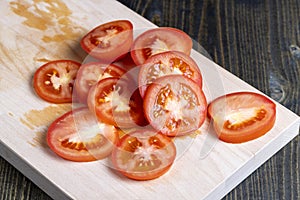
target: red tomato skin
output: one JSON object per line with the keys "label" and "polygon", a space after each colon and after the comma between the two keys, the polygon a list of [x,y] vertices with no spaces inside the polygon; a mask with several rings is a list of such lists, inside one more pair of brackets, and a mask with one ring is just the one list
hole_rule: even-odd
{"label": "red tomato skin", "polygon": [[[133,27],[132,23],[128,20],[117,20],[109,22],[100,25],[96,27],[90,31],[81,39],[80,44],[83,50],[93,57],[98,59],[104,62],[111,63],[120,59],[124,57],[130,50],[131,46],[133,42]],[[116,46],[109,48],[102,48],[98,45],[94,44],[93,39],[95,35],[97,38],[97,33],[100,32],[103,34],[103,30],[104,31],[115,28],[120,29],[116,37],[118,37],[114,43]]]}
{"label": "red tomato skin", "polygon": [[74,66],[74,71],[76,71],[76,74],[71,79],[75,80],[77,72],[81,65],[80,63],[72,60],[54,60],[56,61],[51,61],[47,63],[46,63],[37,69],[34,75],[33,80],[33,87],[37,95],[42,98],[42,99],[51,103],[61,104],[62,103],[71,103],[72,101],[72,94],[73,88],[68,95],[60,96],[59,94],[51,93],[51,90],[53,91],[53,89],[48,89],[50,88],[45,83],[45,79],[49,79],[50,78],[46,76],[48,75],[45,73],[54,68],[51,68],[51,65],[56,65],[62,63],[68,63]]}
{"label": "red tomato skin", "polygon": [[[181,75],[168,75],[159,78],[147,88],[144,99],[144,112],[147,119],[149,123],[152,127],[158,131],[159,131],[168,136],[174,137],[175,136],[181,136],[189,134],[194,131],[195,131],[201,127],[205,120],[207,115],[207,102],[206,97],[204,93],[197,83],[196,83],[190,79]],[[199,120],[197,124],[191,125],[185,130],[178,131],[177,129],[174,131],[163,131],[161,130],[163,127],[155,122],[152,115],[152,108],[154,108],[154,101],[156,101],[156,95],[157,91],[161,89],[161,85],[164,86],[164,84],[168,83],[172,84],[172,82],[175,83],[182,81],[187,85],[188,85],[193,88],[194,91],[197,96],[199,103],[201,108],[199,108],[200,112],[196,114]],[[166,121],[162,120],[158,123],[166,123],[164,122]]]}
{"label": "red tomato skin", "polygon": [[[165,42],[170,46],[168,50],[161,50],[164,51],[180,51],[186,54],[186,55],[190,55],[191,50],[193,45],[193,43],[190,37],[184,32],[178,29],[169,27],[161,27],[152,29],[146,31],[137,37],[133,42],[133,44],[131,50],[131,56],[136,65],[138,66],[144,63],[147,59],[153,55],[152,53],[145,55],[145,54],[144,50],[153,44],[154,40],[158,38],[159,39],[164,41],[169,40],[171,41],[169,42]],[[171,43],[173,44],[168,44]]]}
{"label": "red tomato skin", "polygon": [[[82,149],[81,153],[76,152],[76,153],[69,152],[65,152],[60,144],[56,144],[55,139],[56,136],[54,135],[55,131],[54,130],[61,126],[61,123],[66,123],[65,120],[67,121],[68,124],[72,126],[75,122],[74,115],[74,113],[82,113],[86,114],[88,111],[88,115],[91,116],[89,110],[85,107],[81,107],[67,112],[53,121],[49,127],[47,132],[47,136],[46,140],[49,147],[52,151],[62,158],[70,161],[79,162],[87,162],[94,161],[105,158],[106,157],[110,155],[112,150],[106,152],[102,152],[96,155],[96,154],[89,153],[89,151],[85,151],[85,153]],[[118,142],[119,136],[118,131],[113,131],[115,132],[108,133],[109,137],[107,137],[107,138],[111,144],[111,148],[112,147]],[[76,129],[76,126],[72,128]]]}
{"label": "red tomato skin", "polygon": [[[132,132],[125,135],[119,140],[118,141],[111,155],[112,164],[117,171],[123,175],[131,179],[138,181],[145,181],[154,179],[158,178],[168,172],[172,166],[175,160],[176,156],[176,147],[172,140],[168,137],[162,134],[161,133],[151,129],[141,129]],[[118,163],[117,161],[117,157],[118,151],[127,151],[123,149],[125,141],[129,138],[134,134],[138,134],[142,137],[145,132],[147,132],[148,131],[153,132],[155,133],[161,137],[163,137],[163,140],[168,143],[165,145],[170,145],[174,152],[174,155],[172,155],[172,160],[169,164],[162,168],[158,170],[154,170],[150,172],[140,172],[146,174],[143,176],[139,176],[137,172],[127,172],[120,168]]]}
{"label": "red tomato skin", "polygon": [[[273,128],[276,121],[276,104],[271,100],[265,96],[254,92],[243,91],[241,92],[236,92],[227,94],[219,97],[214,100],[209,104],[208,109],[208,117],[212,119],[214,125],[214,129],[220,140],[229,143],[242,143],[250,141],[258,138],[264,135]],[[246,128],[242,130],[230,131],[223,127],[220,127],[215,119],[216,118],[214,109],[214,105],[225,98],[240,97],[244,95],[250,96],[253,98],[252,100],[246,99],[245,102],[255,102],[255,99],[260,101],[262,106],[263,104],[267,112],[266,116],[267,120],[265,123],[261,123],[259,126],[255,125],[250,128],[252,129]],[[227,105],[222,104],[222,108]]]}
{"label": "red tomato skin", "polygon": [[[187,74],[181,74],[184,76],[189,78],[195,82],[202,88],[202,75],[200,70],[196,62],[189,56],[181,52],[175,51],[168,51],[166,52],[160,53],[152,56],[146,60],[144,64],[140,66],[140,70],[138,78],[140,92],[142,97],[144,97],[147,88],[148,82],[147,78],[148,71],[153,65],[158,63],[161,62],[165,64],[167,63],[170,64],[163,68],[165,69],[163,70],[167,70],[166,68],[172,69],[171,65],[172,59],[177,59],[184,63],[188,65],[192,74],[193,75]],[[156,77],[158,78],[162,76],[172,75],[173,74],[166,73],[166,74]]]}

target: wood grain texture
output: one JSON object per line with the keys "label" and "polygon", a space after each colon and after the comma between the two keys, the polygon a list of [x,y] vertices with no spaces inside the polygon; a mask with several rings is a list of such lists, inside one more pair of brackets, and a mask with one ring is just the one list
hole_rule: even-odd
{"label": "wood grain texture", "polygon": [[[300,2],[296,0],[283,1],[279,0],[260,1],[240,0],[233,1],[201,0],[119,0],[124,4],[151,21],[160,26],[169,26],[176,27],[185,31],[205,48],[214,61],[244,80],[275,99],[299,115],[300,113],[299,103],[300,95],[300,57],[296,47],[300,45]],[[223,199],[300,199],[300,173],[299,169],[300,145],[298,136],[233,190]],[[51,199],[48,196],[7,162],[0,158],[0,199]]]}

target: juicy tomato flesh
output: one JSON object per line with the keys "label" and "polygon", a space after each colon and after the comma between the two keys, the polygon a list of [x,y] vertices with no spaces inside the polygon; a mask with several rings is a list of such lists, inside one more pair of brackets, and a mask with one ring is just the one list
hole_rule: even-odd
{"label": "juicy tomato flesh", "polygon": [[100,81],[94,86],[90,90],[88,97],[88,103],[89,109],[97,115],[98,119],[106,123],[111,124],[115,126],[125,128],[129,128],[142,125],[146,125],[146,120],[144,117],[142,106],[142,99],[140,95],[138,90],[134,90],[133,85],[129,85],[127,80],[116,78],[107,78]]}
{"label": "juicy tomato flesh", "polygon": [[189,55],[191,51],[192,47],[192,40],[187,34],[182,31],[178,29],[167,27],[161,27],[159,28],[151,29],[143,33],[134,40],[131,50],[131,54],[132,58],[136,64],[136,65],[140,65],[144,63],[148,58],[156,54],[168,51],[179,51]]}
{"label": "juicy tomato flesh", "polygon": [[158,79],[152,84],[148,88],[144,98],[144,109],[145,115],[151,125],[157,130],[169,136],[178,136],[187,134],[200,128],[204,121],[206,116],[206,110],[207,104],[205,96],[199,85],[190,79],[180,75],[168,75],[170,76],[165,76]]}
{"label": "juicy tomato flesh", "polygon": [[127,20],[116,20],[100,25],[89,32],[82,38],[81,43],[81,47],[88,53],[92,56],[101,60],[111,62],[118,59],[122,57],[127,53],[128,53],[131,47],[133,40],[133,26],[131,22]]}
{"label": "juicy tomato flesh", "polygon": [[43,65],[35,72],[33,80],[33,85],[36,92],[41,98],[52,103],[68,103],[72,102],[72,98],[73,86],[77,73],[78,69],[80,68],[81,64],[74,61],[68,60],[59,60],[53,61],[47,63]]}
{"label": "juicy tomato flesh", "polygon": [[114,64],[106,64],[99,62],[91,62],[93,63],[89,63],[82,65],[78,71],[77,76],[75,82],[75,90],[77,97],[81,103],[86,103],[87,99],[88,93],[91,87],[101,80],[105,78],[112,77],[121,77],[126,71],[118,66]]}
{"label": "juicy tomato flesh", "polygon": [[107,28],[103,30],[102,29],[98,36],[98,34],[93,35],[90,37],[91,43],[95,46],[99,48],[106,48],[110,46],[111,45],[110,40],[114,37],[116,37],[116,35],[124,30],[122,27],[116,26],[111,26]]}
{"label": "juicy tomato flesh", "polygon": [[146,91],[148,85],[152,83],[158,78],[167,75],[177,74],[182,75],[189,78],[197,83],[202,88],[202,76],[200,71],[197,65],[193,60],[193,59],[186,55],[180,52],[170,51],[169,52],[165,52],[157,54],[148,59],[145,63],[141,66],[139,76],[139,85],[141,96],[143,97]]}
{"label": "juicy tomato flesh", "polygon": [[220,97],[215,100],[211,102],[208,108],[208,112],[209,116],[213,119],[214,127],[220,139],[226,142],[233,143],[240,143],[249,141],[257,138],[263,135],[269,131],[274,125],[276,117],[276,105],[271,100],[264,96],[257,93],[249,92],[236,92],[238,93],[233,93]]}
{"label": "juicy tomato flesh", "polygon": [[158,133],[152,130],[147,130],[145,129],[132,132],[122,137],[114,149],[112,153],[112,162],[114,166],[119,172],[128,177],[132,179],[139,180],[148,180],[156,178],[166,173],[174,162],[176,155],[176,148],[173,142],[166,136],[160,133]]}
{"label": "juicy tomato flesh", "polygon": [[113,126],[98,122],[92,113],[86,108],[78,108],[65,114],[53,122],[50,126],[47,133],[47,141],[50,148],[58,155],[63,158],[68,160],[81,162],[88,161],[92,161],[102,159],[108,156],[111,152],[118,139],[118,133],[115,127]]}

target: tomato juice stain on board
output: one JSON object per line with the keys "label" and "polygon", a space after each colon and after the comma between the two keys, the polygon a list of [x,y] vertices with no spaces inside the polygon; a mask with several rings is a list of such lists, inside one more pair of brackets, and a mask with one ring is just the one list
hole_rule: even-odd
{"label": "tomato juice stain on board", "polygon": [[[61,104],[59,105],[53,105],[43,108],[45,109],[39,110],[34,110],[36,109],[31,110],[24,114],[24,116],[19,119],[21,123],[33,131],[34,131],[35,135],[30,141],[27,141],[31,146],[36,147],[41,146],[39,147],[47,148],[48,146],[46,142],[46,139],[47,127],[57,118],[72,109],[71,104]],[[13,113],[9,115],[13,116]]]}
{"label": "tomato juice stain on board", "polygon": [[30,145],[34,147],[38,147],[39,146],[44,148],[48,148],[48,146],[46,140],[46,131],[36,131],[35,134],[36,134],[34,138],[33,137],[32,141],[27,141]]}
{"label": "tomato juice stain on board", "polygon": [[209,123],[210,123],[208,119],[206,118],[204,122],[199,129],[196,130],[190,133],[185,135],[179,136],[172,138],[174,140],[181,140],[192,139],[196,139],[199,135],[203,134],[207,134],[208,133]]}
{"label": "tomato juice stain on board", "polygon": [[53,105],[43,108],[45,109],[39,110],[34,110],[36,109],[31,110],[24,114],[24,117],[22,117],[21,116],[20,121],[29,128],[33,130],[34,129],[45,126],[49,126],[55,119],[71,109],[72,104],[62,104],[60,105]]}
{"label": "tomato juice stain on board", "polygon": [[78,25],[73,24],[73,22],[70,17],[72,12],[65,3],[60,0],[33,0],[33,3],[30,3],[22,1],[16,1],[10,2],[10,9],[16,14],[24,18],[23,24],[29,27],[40,30],[42,34],[46,33],[46,35],[43,35],[42,40],[47,43],[52,42],[62,42],[66,40],[71,40],[78,39],[82,34],[85,30]]}

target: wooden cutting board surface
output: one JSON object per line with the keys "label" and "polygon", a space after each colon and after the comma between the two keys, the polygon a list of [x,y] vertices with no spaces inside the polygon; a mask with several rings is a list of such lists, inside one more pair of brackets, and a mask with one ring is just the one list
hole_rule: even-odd
{"label": "wooden cutting board surface", "polygon": [[[81,62],[85,60],[87,56],[79,46],[79,42],[82,36],[94,27],[102,23],[118,19],[128,19],[132,21],[137,32],[155,26],[148,21],[116,1],[110,0],[77,1],[57,0],[51,1],[34,0],[30,1],[1,1],[0,6],[0,11],[3,15],[0,19],[0,97],[1,101],[0,108],[0,154],[55,199],[144,199],[219,199],[227,193],[298,134],[300,121],[298,116],[277,103],[277,118],[274,128],[264,136],[253,141],[241,144],[230,144],[219,141],[215,136],[208,120],[196,134],[175,140],[179,152],[175,164],[167,174],[155,180],[142,182],[133,181],[120,176],[107,167],[108,160],[85,163],[76,163],[64,160],[55,155],[47,146],[45,140],[47,128],[54,119],[72,108],[71,104],[56,105],[45,102],[36,96],[32,88],[32,76],[36,69],[47,61],[61,59],[71,59]],[[213,99],[226,93],[236,91],[258,91],[197,52],[193,51],[192,56],[199,66],[204,78],[204,91],[209,102]]]}

